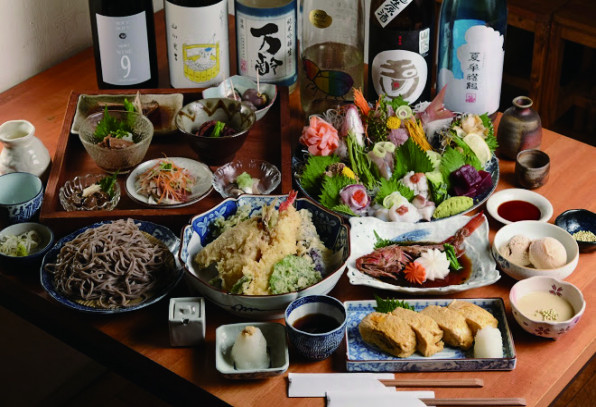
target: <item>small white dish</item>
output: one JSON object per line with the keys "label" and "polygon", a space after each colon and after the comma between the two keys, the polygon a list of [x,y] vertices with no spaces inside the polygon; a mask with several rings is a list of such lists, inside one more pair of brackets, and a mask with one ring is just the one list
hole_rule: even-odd
{"label": "small white dish", "polygon": [[136,181],[139,176],[164,158],[150,160],[142,163],[135,168],[127,178],[125,187],[128,195],[133,201],[149,206],[158,207],[177,208],[191,205],[199,201],[209,194],[212,188],[212,180],[213,174],[206,164],[188,158],[180,157],[168,157],[167,159],[171,161],[175,164],[188,170],[196,179],[196,183],[193,187],[191,192],[185,202],[165,202],[157,203],[154,199],[143,195],[137,192]]}
{"label": "small white dish", "polygon": [[[511,289],[509,296],[513,315],[518,324],[526,331],[534,335],[546,338],[557,339],[570,330],[579,322],[586,308],[586,303],[581,291],[573,284],[550,277],[542,276],[537,276],[517,282]],[[519,300],[526,295],[534,292],[545,292],[562,298],[568,301],[574,310],[574,314],[570,319],[563,321],[543,321],[530,318],[521,312],[518,306]]]}
{"label": "small white dish", "polygon": [[[234,90],[241,96],[248,89],[257,89],[257,84],[248,77],[236,75],[225,80],[216,87],[213,87],[203,90],[203,98],[218,98],[223,97],[230,98],[234,98],[232,91]],[[259,85],[259,89],[261,93],[267,95],[269,102],[266,106],[255,111],[256,120],[260,120],[269,110],[276,100],[277,94],[277,89],[276,85],[262,82]]]}
{"label": "small white dish", "polygon": [[[282,374],[289,368],[289,354],[286,339],[286,333],[284,325],[278,323],[266,322],[246,322],[219,326],[216,330],[216,368],[220,374],[229,379],[242,380],[249,380],[262,379]],[[267,342],[267,349],[270,359],[270,367],[262,369],[236,369],[231,355],[231,351],[238,334],[248,326],[253,326],[260,329]]]}
{"label": "small white dish", "polygon": [[491,196],[486,203],[486,208],[490,215],[496,220],[504,224],[513,223],[498,214],[498,207],[505,202],[512,201],[525,201],[537,207],[540,211],[541,215],[539,221],[544,222],[548,222],[553,215],[553,208],[551,203],[544,196],[529,190],[512,188],[499,191],[491,195]]}
{"label": "small white dish", "polygon": [[249,174],[254,179],[259,179],[258,186],[259,191],[250,192],[250,194],[261,195],[268,195],[280,184],[281,178],[281,173],[276,166],[266,161],[254,159],[246,160],[239,159],[228,163],[220,167],[214,172],[213,185],[215,189],[224,199],[230,197],[236,197],[245,193],[236,186],[235,183],[238,176],[245,172]]}
{"label": "small white dish", "polygon": [[[497,231],[493,240],[492,251],[494,257],[500,269],[508,275],[516,280],[520,280],[536,276],[543,276],[564,279],[570,275],[575,269],[579,260],[579,248],[577,242],[569,233],[560,227],[546,222],[538,221],[519,221],[504,226]],[[532,240],[548,237],[556,238],[565,248],[567,255],[567,260],[565,264],[559,268],[549,269],[539,269],[531,267],[525,267],[513,263],[500,254],[499,249],[517,235],[523,235]]]}

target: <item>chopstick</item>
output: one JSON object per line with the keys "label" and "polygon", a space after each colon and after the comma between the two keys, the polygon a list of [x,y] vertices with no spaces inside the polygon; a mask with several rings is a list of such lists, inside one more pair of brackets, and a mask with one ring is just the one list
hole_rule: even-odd
{"label": "chopstick", "polygon": [[526,406],[526,402],[524,398],[445,398],[441,399],[431,398],[421,398],[420,400],[427,405],[434,406]]}
{"label": "chopstick", "polygon": [[483,387],[483,379],[474,378],[472,379],[381,379],[380,382],[389,387],[395,386],[396,387]]}

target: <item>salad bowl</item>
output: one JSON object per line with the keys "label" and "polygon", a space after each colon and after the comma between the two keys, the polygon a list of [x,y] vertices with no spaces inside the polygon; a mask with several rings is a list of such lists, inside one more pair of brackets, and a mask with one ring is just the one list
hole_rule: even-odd
{"label": "salad bowl", "polygon": [[182,243],[179,254],[180,259],[186,271],[186,280],[193,289],[221,308],[235,315],[251,319],[262,320],[283,318],[286,307],[297,298],[308,295],[325,295],[333,289],[344,272],[346,261],[349,256],[350,248],[348,227],[342,221],[340,217],[303,198],[297,199],[295,205],[296,209],[305,209],[312,213],[312,220],[325,246],[333,251],[333,264],[321,281],[304,289],[283,294],[269,295],[252,295],[234,294],[218,288],[208,282],[214,277],[214,271],[210,269],[201,269],[194,260],[197,254],[213,239],[214,222],[219,218],[227,219],[238,211],[241,207],[251,215],[260,211],[263,205],[279,204],[288,196],[284,195],[265,196],[261,195],[243,195],[238,198],[228,198],[213,208],[192,218],[189,224],[182,229]]}

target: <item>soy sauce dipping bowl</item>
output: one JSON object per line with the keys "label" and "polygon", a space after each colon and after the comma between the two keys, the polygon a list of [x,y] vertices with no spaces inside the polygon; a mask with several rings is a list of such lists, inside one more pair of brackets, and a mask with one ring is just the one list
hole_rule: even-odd
{"label": "soy sauce dipping bowl", "polygon": [[[221,165],[231,161],[247,139],[249,132],[256,120],[255,112],[247,104],[233,99],[219,98],[209,98],[190,102],[177,112],[175,122],[179,131],[189,142],[192,148],[198,155],[203,162],[209,165]],[[220,121],[237,130],[233,135],[216,137],[203,136],[196,134],[203,124],[210,121]]]}
{"label": "soy sauce dipping bowl", "polygon": [[[596,213],[590,211],[585,209],[571,209],[560,214],[555,220],[556,225],[564,229],[573,236],[577,232],[582,231],[591,232],[596,234]],[[592,242],[579,240],[576,239],[580,252],[587,253],[592,252],[596,250],[596,242]]]}
{"label": "soy sauce dipping bowl", "polygon": [[[344,306],[340,301],[333,297],[325,295],[311,295],[298,298],[295,300],[286,308],[285,317],[286,331],[290,341],[298,352],[300,354],[307,359],[312,360],[322,360],[328,358],[338,347],[341,342],[345,332],[347,316],[346,310]],[[321,314],[329,317],[337,323],[331,325],[328,331],[314,333],[299,329],[295,326],[296,322],[302,318],[307,317],[314,314]]]}

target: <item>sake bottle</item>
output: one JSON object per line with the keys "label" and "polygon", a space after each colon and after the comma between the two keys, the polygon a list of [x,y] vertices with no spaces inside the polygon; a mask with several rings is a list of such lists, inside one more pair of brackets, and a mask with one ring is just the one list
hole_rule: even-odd
{"label": "sake bottle", "polygon": [[171,86],[175,88],[186,88],[207,87],[218,84],[229,76],[229,46],[227,0],[165,0],[164,4],[169,68]]}
{"label": "sake bottle", "polygon": [[235,19],[237,46],[237,68],[238,74],[260,81],[289,87],[291,92],[295,89],[297,80],[297,41],[296,37],[297,23],[297,0],[235,0]]}
{"label": "sake bottle", "polygon": [[363,88],[364,47],[364,0],[303,0],[301,10],[302,26],[300,44],[301,51],[299,81],[302,108],[306,116],[322,112],[353,100],[353,88]]}
{"label": "sake bottle", "polygon": [[453,111],[480,114],[487,113],[492,116],[499,108],[504,56],[504,42],[507,24],[507,15],[506,0],[444,0],[441,7],[439,25],[439,42],[437,84],[437,92],[446,86],[444,106]]}
{"label": "sake bottle", "polygon": [[369,100],[376,100],[381,93],[393,97],[400,95],[410,104],[430,100],[431,82],[434,52],[432,48],[434,43],[434,0],[407,0],[403,1],[387,0],[371,0],[369,23],[369,55],[368,96]]}
{"label": "sake bottle", "polygon": [[158,84],[158,73],[153,6],[152,0],[132,0],[128,1],[114,0],[89,0],[89,7],[95,60],[98,88],[156,88]]}

